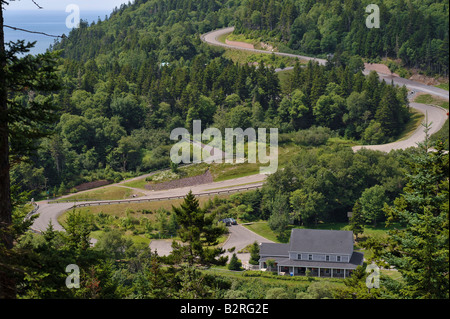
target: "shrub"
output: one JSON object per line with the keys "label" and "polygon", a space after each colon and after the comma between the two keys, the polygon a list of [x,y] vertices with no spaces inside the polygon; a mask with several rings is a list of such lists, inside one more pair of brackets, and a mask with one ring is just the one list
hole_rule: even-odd
{"label": "shrub", "polygon": [[325,144],[331,136],[332,134],[330,129],[326,127],[312,127],[306,130],[301,130],[296,133],[293,138],[294,143],[299,145],[308,146],[317,146]]}
{"label": "shrub", "polygon": [[241,261],[237,259],[236,253],[233,253],[233,255],[228,265],[228,269],[231,270],[241,270],[242,265]]}
{"label": "shrub", "polygon": [[274,288],[267,290],[266,297],[266,299],[289,299],[290,296],[289,295],[284,288]]}

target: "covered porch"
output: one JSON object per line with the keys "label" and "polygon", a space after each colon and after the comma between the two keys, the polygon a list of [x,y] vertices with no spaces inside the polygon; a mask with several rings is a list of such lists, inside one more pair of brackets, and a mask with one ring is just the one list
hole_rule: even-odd
{"label": "covered porch", "polygon": [[351,276],[353,269],[338,268],[320,267],[309,267],[285,266],[277,265],[277,272],[279,275],[296,276],[306,276],[309,271],[309,276],[316,277],[341,278],[345,278]]}
{"label": "covered porch", "polygon": [[283,257],[273,256],[275,257],[266,256],[260,259],[260,269],[263,270],[276,272],[281,275],[292,276],[304,276],[308,275],[314,277],[343,278],[349,277],[356,268],[363,263],[363,254],[358,252],[354,252],[350,261],[351,262],[334,262],[320,261],[298,260],[293,260],[287,257],[281,256]]}

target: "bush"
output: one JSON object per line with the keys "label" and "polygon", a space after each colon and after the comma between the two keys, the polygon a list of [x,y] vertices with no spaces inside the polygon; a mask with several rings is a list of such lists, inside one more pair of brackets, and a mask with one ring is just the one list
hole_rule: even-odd
{"label": "bush", "polygon": [[256,241],[251,245],[250,250],[251,257],[250,255],[250,257],[249,264],[254,265],[259,265],[259,261],[260,257],[259,252],[259,246],[257,242]]}
{"label": "bush", "polygon": [[373,120],[372,120],[370,124],[366,129],[363,134],[362,138],[363,142],[372,145],[380,144],[384,142],[385,142],[386,139],[384,134],[380,123]]}
{"label": "bush", "polygon": [[241,270],[242,265],[241,261],[237,258],[236,253],[233,253],[233,255],[228,265],[228,269],[231,270]]}
{"label": "bush", "polygon": [[284,288],[274,288],[267,290],[266,297],[266,299],[289,299],[290,296],[289,295]]}
{"label": "bush", "polygon": [[309,146],[317,146],[325,144],[328,140],[331,137],[332,133],[330,129],[326,127],[312,127],[306,130],[301,130],[296,133],[293,138],[294,143],[298,145]]}
{"label": "bush", "polygon": [[329,283],[330,282],[315,282],[308,286],[308,287],[306,292],[301,292],[297,294],[296,298],[299,299],[332,299],[333,297],[333,292],[335,289],[334,285]]}

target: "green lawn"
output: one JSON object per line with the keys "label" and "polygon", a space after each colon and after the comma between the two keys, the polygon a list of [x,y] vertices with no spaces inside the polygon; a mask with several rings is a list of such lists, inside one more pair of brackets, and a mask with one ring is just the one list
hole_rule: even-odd
{"label": "green lawn", "polygon": [[133,194],[137,197],[145,195],[132,189],[124,187],[114,186],[108,186],[103,188],[102,188],[84,192],[72,195],[61,200],[62,201],[82,201],[87,200],[85,201],[100,200],[114,200],[127,199],[132,198]]}
{"label": "green lawn", "polygon": [[402,133],[398,136],[397,141],[406,139],[412,135],[423,122],[425,115],[422,113],[413,109],[411,109],[411,116],[410,120],[406,124],[404,129]]}
{"label": "green lawn", "polygon": [[[172,211],[172,206],[179,206],[183,201],[183,199],[175,199],[171,200],[166,200],[146,202],[136,203],[135,202],[129,203],[106,205],[92,206],[88,207],[78,208],[77,211],[85,212],[87,213],[96,215],[100,213],[106,214],[116,218],[126,217],[128,213],[135,218],[140,219],[143,217],[147,218],[151,221],[156,221],[157,215],[155,213],[158,209],[162,208],[168,211]],[[223,198],[229,197],[231,195],[212,195],[210,196],[202,196],[197,198],[200,204],[203,205],[210,199],[212,200],[216,196]],[[69,211],[68,211],[58,217],[58,222],[63,225],[64,224]]]}
{"label": "green lawn", "polygon": [[227,34],[223,34],[217,38],[218,41],[222,43],[226,43],[225,41],[227,38],[231,33],[225,33]]}
{"label": "green lawn", "polygon": [[436,87],[449,91],[449,83],[442,83],[438,85],[436,85]]}
{"label": "green lawn", "polygon": [[[257,234],[264,237],[269,240],[279,243],[287,242],[290,238],[279,238],[270,228],[267,221],[258,221],[258,222],[243,224],[246,228],[251,230]],[[295,228],[323,229],[334,230],[348,230],[348,223],[342,222],[344,223],[318,223],[317,226],[313,225],[307,227],[303,226],[298,226],[290,225],[290,229]],[[380,225],[376,227],[370,226],[365,226],[364,233],[360,237],[364,236],[369,237],[383,237],[387,236],[387,231],[396,226],[392,226],[388,228],[384,227],[384,223],[380,223]]]}
{"label": "green lawn", "polygon": [[422,95],[418,95],[415,99],[414,102],[418,103],[434,105],[442,107],[446,109],[449,109],[449,101],[439,97],[428,94],[420,94]]}
{"label": "green lawn", "polygon": [[146,181],[144,177],[142,178],[131,181],[123,183],[121,184],[124,186],[126,186],[134,188],[138,188],[145,189],[145,184],[146,186],[148,182]]}
{"label": "green lawn", "polygon": [[278,239],[276,234],[272,231],[268,225],[267,221],[258,221],[260,222],[256,222],[245,224],[242,225],[259,235],[262,236],[267,239],[276,242],[280,242]]}
{"label": "green lawn", "polygon": [[244,36],[246,35],[240,34],[236,34],[230,33],[227,38],[229,39],[227,40],[234,41],[248,43],[255,45],[261,42],[261,39],[249,39]]}
{"label": "green lawn", "polygon": [[[99,239],[106,230],[114,228],[124,230],[126,237],[131,239],[136,243],[143,243],[147,245],[150,243],[150,239],[146,237],[142,222],[146,219],[155,226],[158,222],[158,210],[162,208],[171,214],[172,210],[172,206],[179,206],[183,201],[183,199],[176,199],[172,200],[156,201],[140,203],[133,203],[105,205],[79,208],[75,211],[92,216],[94,222],[98,228],[89,235],[93,238]],[[73,210],[69,210],[57,217],[59,223],[64,227],[68,214]],[[216,195],[198,197],[199,205],[203,205],[211,199],[212,201]],[[125,218],[132,220],[133,227],[124,229],[121,225],[121,220]],[[107,216],[108,218],[103,224],[98,221],[99,216]],[[222,244],[228,238],[227,234],[219,238],[219,244]],[[229,197],[231,195],[218,195],[219,198]]]}
{"label": "green lawn", "polygon": [[[150,244],[151,241],[152,240],[142,235],[134,235],[130,232],[126,232],[124,236],[125,238],[130,239],[136,244],[143,244],[147,246]],[[101,230],[95,230],[97,231],[93,231],[90,233],[90,237],[95,239],[98,240],[101,238],[101,237],[105,232]]]}

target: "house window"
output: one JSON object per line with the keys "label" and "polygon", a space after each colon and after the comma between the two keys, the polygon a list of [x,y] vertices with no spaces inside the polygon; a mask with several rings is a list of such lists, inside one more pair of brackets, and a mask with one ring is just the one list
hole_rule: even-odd
{"label": "house window", "polygon": [[341,256],[337,256],[337,261],[340,262],[341,260]]}
{"label": "house window", "polygon": [[301,258],[301,254],[298,254],[297,257],[298,261],[299,260],[303,259]]}
{"label": "house window", "polygon": [[311,253],[308,257],[309,260],[312,260],[313,259]]}
{"label": "house window", "polygon": [[330,260],[330,256],[328,255],[326,255],[326,261],[329,261]]}

